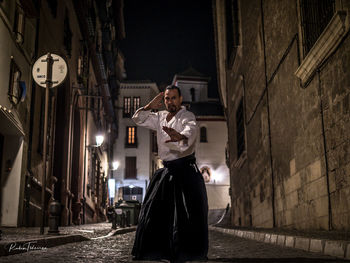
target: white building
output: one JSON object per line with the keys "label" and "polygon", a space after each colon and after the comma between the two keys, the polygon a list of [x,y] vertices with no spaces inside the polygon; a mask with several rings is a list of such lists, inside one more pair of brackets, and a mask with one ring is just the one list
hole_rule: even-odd
{"label": "white building", "polygon": [[28,8],[33,7],[30,0],[25,8],[20,5],[19,1],[0,1],[0,80],[1,78],[0,87],[0,226],[16,226],[20,225],[23,211],[22,207],[23,196],[21,197],[25,183],[26,160],[27,161],[25,152],[28,146],[28,134],[26,134],[29,123],[29,117],[31,86],[31,65],[34,52],[35,29],[36,23],[35,18],[27,18],[37,15],[29,12]]}
{"label": "white building", "polygon": [[115,180],[116,194],[114,201],[121,199],[128,200],[137,200],[142,202],[151,177],[160,164],[157,154],[157,150],[155,136],[154,132],[150,130],[136,125],[131,118],[135,111],[140,107],[145,105],[159,93],[159,90],[156,83],[148,81],[124,81],[121,84],[118,102],[118,128],[119,132],[117,140],[115,144],[114,153],[114,160],[120,163],[118,169],[113,171],[113,176]]}
{"label": "white building", "polygon": [[222,107],[218,99],[208,99],[208,83],[210,79],[206,77],[191,67],[189,69],[181,73],[175,75],[172,83],[180,88],[183,98],[183,103],[189,110],[195,114],[199,128],[199,136],[197,137],[196,154],[197,164],[202,173],[205,180],[208,198],[209,210],[209,224],[212,218],[215,222],[215,215],[219,215],[230,203],[229,189],[230,185],[229,170],[226,164],[225,150],[227,142],[227,130],[226,121],[224,116]]}

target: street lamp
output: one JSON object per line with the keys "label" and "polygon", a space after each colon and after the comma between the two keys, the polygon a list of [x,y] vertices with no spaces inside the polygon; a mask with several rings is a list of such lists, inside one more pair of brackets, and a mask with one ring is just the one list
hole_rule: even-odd
{"label": "street lamp", "polygon": [[101,146],[104,140],[104,136],[102,135],[96,135],[96,147],[97,147]]}
{"label": "street lamp", "polygon": [[114,161],[112,164],[112,170],[117,170],[119,166],[119,162],[118,161]]}
{"label": "street lamp", "polygon": [[104,141],[104,136],[100,134],[99,134],[95,136],[95,143],[97,144],[93,145],[87,145],[86,147],[90,148],[95,147],[93,148],[100,147]]}

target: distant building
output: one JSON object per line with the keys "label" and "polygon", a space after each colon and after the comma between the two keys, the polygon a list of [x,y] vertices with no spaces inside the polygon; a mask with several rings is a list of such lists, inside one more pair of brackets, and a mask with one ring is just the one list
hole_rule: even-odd
{"label": "distant building", "polygon": [[114,153],[114,161],[120,162],[117,170],[113,171],[113,179],[115,179],[116,194],[114,201],[121,199],[128,200],[137,200],[142,202],[151,177],[156,169],[161,165],[158,157],[157,159],[157,149],[156,136],[155,132],[145,128],[137,126],[131,118],[135,111],[142,106],[144,106],[158,94],[159,90],[156,83],[148,81],[123,81],[120,85],[120,92],[117,106],[118,104],[118,123],[119,133],[115,144]]}
{"label": "distant building", "polygon": [[191,67],[183,72],[175,75],[172,82],[180,88],[183,98],[183,104],[187,109],[195,114],[199,128],[198,132],[196,150],[195,150],[198,168],[199,168],[205,180],[208,198],[210,220],[216,219],[210,215],[219,214],[223,211],[230,202],[229,193],[229,170],[226,165],[225,150],[227,143],[227,133],[226,120],[224,116],[223,109],[218,99],[212,99],[208,98],[208,83],[210,79]]}

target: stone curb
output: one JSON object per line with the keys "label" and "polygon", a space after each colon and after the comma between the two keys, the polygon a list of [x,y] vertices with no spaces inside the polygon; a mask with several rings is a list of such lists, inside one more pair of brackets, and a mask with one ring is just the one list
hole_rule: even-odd
{"label": "stone curb", "polygon": [[117,235],[131,232],[136,231],[137,226],[132,226],[130,227],[122,228],[114,230],[113,236]]}
{"label": "stone curb", "polygon": [[137,227],[135,226],[130,226],[132,227],[121,228],[114,230],[110,231],[107,235],[93,238],[90,239],[92,240],[106,238],[113,236],[114,236],[126,233],[135,231]]}
{"label": "stone curb", "polygon": [[235,229],[230,229],[212,226],[209,226],[209,229],[212,230],[232,235],[244,238],[258,241],[281,246],[291,248],[301,249],[305,251],[311,252],[315,252],[344,259],[350,259],[350,241],[341,241],[322,239],[318,239],[299,236],[294,236],[279,234],[274,234],[261,232],[241,230]]}

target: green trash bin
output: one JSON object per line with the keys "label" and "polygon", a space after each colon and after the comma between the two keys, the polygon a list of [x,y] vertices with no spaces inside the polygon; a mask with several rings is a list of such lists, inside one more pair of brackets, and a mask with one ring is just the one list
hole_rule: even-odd
{"label": "green trash bin", "polygon": [[128,207],[133,207],[133,209],[131,211],[130,217],[130,221],[132,225],[136,225],[138,224],[138,220],[141,207],[141,205],[139,201],[135,200],[130,200],[125,202],[130,206]]}
{"label": "green trash bin", "polygon": [[137,201],[131,200],[133,201],[127,201],[123,200],[123,201],[117,204],[116,205],[117,224],[123,227],[125,225],[136,225],[138,222],[138,218],[140,211],[141,204]]}

